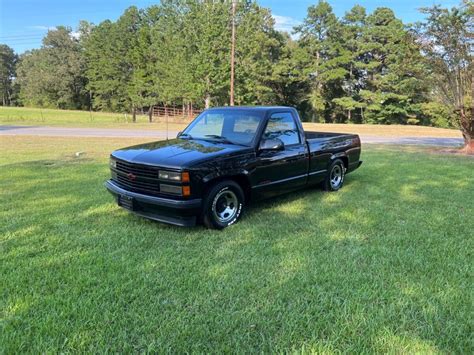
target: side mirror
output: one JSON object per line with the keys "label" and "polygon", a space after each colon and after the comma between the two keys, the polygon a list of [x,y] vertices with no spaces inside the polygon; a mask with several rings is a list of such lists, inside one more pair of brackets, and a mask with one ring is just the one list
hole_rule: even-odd
{"label": "side mirror", "polygon": [[180,130],[177,134],[176,138],[179,138],[183,132],[181,131]]}
{"label": "side mirror", "polygon": [[259,149],[262,151],[277,151],[284,150],[284,144],[280,139],[276,138],[272,139],[264,139],[261,141]]}

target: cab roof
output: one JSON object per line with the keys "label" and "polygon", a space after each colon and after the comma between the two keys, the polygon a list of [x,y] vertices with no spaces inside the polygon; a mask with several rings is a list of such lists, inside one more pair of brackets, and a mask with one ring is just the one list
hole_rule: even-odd
{"label": "cab roof", "polygon": [[285,106],[224,106],[220,107],[213,107],[206,110],[253,110],[262,112],[278,110],[283,110],[281,109],[288,110],[294,110],[294,108],[293,107]]}

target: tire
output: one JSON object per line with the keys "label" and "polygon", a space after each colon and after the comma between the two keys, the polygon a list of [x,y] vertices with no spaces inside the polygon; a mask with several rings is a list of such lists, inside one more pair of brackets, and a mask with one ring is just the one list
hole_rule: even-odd
{"label": "tire", "polygon": [[219,183],[212,187],[207,193],[204,199],[203,207],[202,220],[203,224],[208,228],[213,229],[223,229],[237,222],[242,214],[244,206],[244,194],[241,187],[235,182],[230,180],[226,180]]}
{"label": "tire", "polygon": [[335,159],[331,164],[329,168],[325,179],[323,183],[323,188],[327,191],[336,191],[340,189],[343,185],[345,176],[345,167],[343,161],[340,159]]}

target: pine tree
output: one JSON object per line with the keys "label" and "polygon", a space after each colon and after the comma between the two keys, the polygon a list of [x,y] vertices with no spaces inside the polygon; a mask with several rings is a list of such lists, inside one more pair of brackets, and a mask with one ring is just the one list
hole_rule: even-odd
{"label": "pine tree", "polygon": [[304,75],[309,78],[310,86],[310,92],[307,99],[319,119],[331,119],[330,107],[331,105],[329,98],[333,97],[331,82],[339,80],[344,77],[344,70],[336,66],[336,63],[329,61],[335,57],[335,52],[338,50],[332,46],[336,43],[333,41],[337,36],[339,29],[338,19],[334,14],[330,5],[325,1],[319,1],[317,5],[308,7],[308,13],[302,25],[296,28],[296,33],[300,35],[299,43],[306,51],[309,58],[309,65],[305,68]]}
{"label": "pine tree", "polygon": [[265,104],[269,105],[275,102],[276,96],[270,84],[272,80],[273,72],[280,58],[280,49],[284,40],[273,28],[274,22],[270,12],[254,3],[250,3],[239,6],[238,11],[237,34],[236,69],[236,104]]}
{"label": "pine tree", "polygon": [[139,25],[135,37],[131,39],[127,54],[128,60],[132,65],[132,71],[130,81],[128,85],[127,93],[130,99],[132,105],[132,109],[148,107],[150,120],[151,120],[151,110],[153,105],[157,103],[158,96],[155,90],[155,84],[156,78],[153,71],[155,60],[155,56],[151,48],[151,28],[157,20],[157,15],[153,8],[149,8],[146,12],[142,11],[139,15]]}
{"label": "pine tree", "polygon": [[[193,2],[174,0],[162,1],[159,19],[152,29],[152,48],[157,57],[154,73],[159,73],[159,79],[156,85],[159,95],[166,104],[181,103],[186,104],[193,102],[206,107],[213,105],[226,105],[229,101],[230,73],[230,35],[231,13],[230,3],[213,1]],[[280,43],[278,33],[273,30],[273,20],[269,12],[254,3],[239,3],[237,7],[236,25],[237,29],[236,71],[236,104],[244,104],[273,103],[275,96],[270,85],[273,67],[277,63]]]}
{"label": "pine tree", "polygon": [[371,123],[418,123],[419,108],[417,104],[423,101],[426,94],[425,75],[422,58],[419,47],[416,43],[414,36],[406,30],[402,22],[395,18],[393,11],[387,8],[378,8],[367,19],[367,26],[364,27],[361,39],[359,68],[365,72],[364,84],[360,94],[366,106],[364,121]]}
{"label": "pine tree", "polygon": [[310,82],[309,78],[305,73],[305,69],[308,67],[311,60],[306,50],[299,45],[297,41],[291,39],[288,34],[282,33],[279,40],[278,59],[272,67],[272,76],[269,85],[272,89],[275,96],[275,104],[295,106],[299,108],[300,112],[305,117],[308,112],[311,113],[311,108],[308,104],[308,96],[307,94],[310,89]]}
{"label": "pine tree", "polygon": [[2,97],[0,104],[3,106],[11,105],[13,98],[14,90],[13,83],[13,79],[15,75],[16,65],[18,58],[13,49],[6,45],[0,44],[0,90]]}
{"label": "pine tree", "polygon": [[93,28],[89,36],[84,45],[87,65],[86,75],[88,80],[87,88],[93,93],[93,107],[100,110],[119,111],[124,109],[122,98],[124,95],[124,79],[122,78],[120,53],[116,51],[116,42],[119,40],[116,31],[116,25],[110,21],[106,20]]}
{"label": "pine tree", "polygon": [[362,119],[362,111],[366,104],[360,101],[360,91],[362,88],[362,81],[364,77],[364,71],[357,67],[360,59],[360,51],[362,31],[366,23],[366,9],[359,5],[355,5],[350,11],[346,13],[341,22],[340,40],[343,48],[338,62],[345,68],[345,76],[342,83],[343,96],[332,99],[336,106],[341,108],[348,122],[360,122]]}
{"label": "pine tree", "polygon": [[106,20],[93,29],[85,42],[85,52],[87,60],[87,67],[88,89],[94,93],[93,100],[94,108],[116,111],[131,112],[135,122],[137,109],[152,105],[155,100],[154,87],[152,78],[150,48],[150,30],[148,25],[144,24],[146,16],[134,6],[126,10],[122,16],[114,23]]}
{"label": "pine tree", "polygon": [[151,44],[150,48],[154,58],[153,65],[154,90],[158,100],[156,101],[166,105],[175,104],[190,104],[201,99],[194,88],[193,79],[191,68],[191,51],[187,34],[189,26],[186,22],[186,14],[190,10],[187,10],[183,1],[169,1],[162,1],[161,6],[155,8],[156,15],[155,16],[156,20],[151,27]]}
{"label": "pine tree", "polygon": [[229,88],[230,84],[230,26],[231,20],[229,3],[223,2],[217,2],[212,1],[192,2],[189,13],[186,19],[186,25],[187,43],[190,47],[191,59],[191,73],[193,80],[195,89],[198,96],[204,99],[205,107],[209,107],[211,104],[218,105],[222,105],[228,102]]}

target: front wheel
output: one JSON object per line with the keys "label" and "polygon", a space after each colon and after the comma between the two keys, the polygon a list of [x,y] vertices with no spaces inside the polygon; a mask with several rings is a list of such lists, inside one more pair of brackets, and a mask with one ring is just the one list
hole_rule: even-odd
{"label": "front wheel", "polygon": [[204,200],[202,220],[204,225],[208,228],[215,229],[222,229],[237,222],[243,212],[244,200],[244,194],[240,186],[233,181],[223,181],[217,184],[209,190]]}
{"label": "front wheel", "polygon": [[335,159],[331,164],[328,170],[323,186],[326,191],[337,191],[343,186],[345,174],[345,167],[343,161],[339,159]]}

